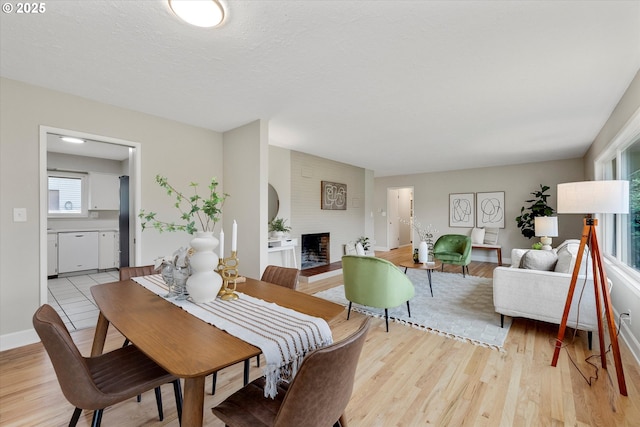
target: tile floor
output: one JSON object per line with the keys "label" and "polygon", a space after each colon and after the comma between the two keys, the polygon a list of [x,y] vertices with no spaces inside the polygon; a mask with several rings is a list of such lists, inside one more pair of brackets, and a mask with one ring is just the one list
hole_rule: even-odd
{"label": "tile floor", "polygon": [[98,284],[111,282],[119,280],[119,273],[117,269],[108,271],[91,274],[70,276],[54,278],[48,280],[48,301],[50,305],[56,309],[70,331],[91,327],[95,327],[99,311],[91,295],[90,287]]}

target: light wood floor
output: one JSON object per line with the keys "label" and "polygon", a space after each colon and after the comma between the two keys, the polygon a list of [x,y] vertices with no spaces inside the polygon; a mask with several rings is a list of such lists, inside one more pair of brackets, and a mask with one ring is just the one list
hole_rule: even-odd
{"label": "light wood floor", "polygon": [[[515,319],[502,352],[471,345],[391,322],[389,334],[385,332],[383,319],[374,319],[357,370],[355,387],[346,414],[351,427],[398,426],[640,426],[640,369],[622,340],[621,348],[629,397],[618,395],[613,362],[609,356],[609,371],[601,369],[590,387],[569,360],[569,354],[586,376],[594,376],[596,370],[584,361],[592,353],[587,350],[586,337],[581,334],[563,350],[557,368],[550,366],[557,326],[523,319]],[[67,426],[73,410],[62,394],[47,356],[40,343],[0,353],[0,426]],[[178,426],[171,386],[163,386],[165,421],[158,422],[153,392],[144,394],[140,404],[134,399],[107,409],[103,418],[104,426]],[[205,425],[219,427],[224,425],[212,415],[209,409],[242,385],[242,368],[240,364],[221,371],[218,376],[218,388],[215,396],[210,395],[211,379],[207,380],[205,400]],[[363,317],[355,312],[348,322],[345,315],[332,321],[336,341],[356,329]],[[93,329],[74,331],[73,336],[85,356],[89,353],[93,336]],[[341,276],[305,285],[302,291],[315,292],[341,283]],[[469,268],[472,275],[491,277],[495,264],[473,262]],[[409,259],[408,248],[376,254],[394,261]],[[105,349],[120,347],[123,337],[111,328]],[[83,414],[79,426],[90,425],[91,414]],[[252,377],[261,375],[253,362]],[[459,273],[458,267],[444,270]]]}

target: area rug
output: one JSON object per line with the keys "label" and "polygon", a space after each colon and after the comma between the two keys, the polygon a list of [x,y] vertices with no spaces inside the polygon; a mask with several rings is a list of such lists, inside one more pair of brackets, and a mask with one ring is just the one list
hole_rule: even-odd
{"label": "area rug", "polygon": [[[425,271],[409,269],[407,273],[415,288],[415,295],[410,301],[411,317],[408,316],[406,304],[389,310],[389,317],[392,321],[425,330],[446,337],[502,351],[511,323],[511,318],[506,316],[504,328],[500,328],[500,315],[494,311],[492,279],[469,276],[464,277],[460,274],[448,273],[433,271],[432,276],[433,298],[430,293],[427,273]],[[315,296],[348,306],[348,302],[344,295],[344,286],[342,285],[314,294]],[[371,316],[384,318],[384,310],[360,305],[354,303],[351,309]]]}

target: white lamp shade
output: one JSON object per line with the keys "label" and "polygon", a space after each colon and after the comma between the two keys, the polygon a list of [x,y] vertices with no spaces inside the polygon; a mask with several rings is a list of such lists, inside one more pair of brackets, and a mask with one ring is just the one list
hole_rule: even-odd
{"label": "white lamp shade", "polygon": [[628,213],[629,207],[629,182],[624,180],[610,180],[608,181],[589,181],[558,184],[557,191],[558,206],[557,213],[574,214],[585,214]]}
{"label": "white lamp shade", "polygon": [[557,217],[535,217],[534,220],[535,235],[539,237],[558,237],[558,228]]}

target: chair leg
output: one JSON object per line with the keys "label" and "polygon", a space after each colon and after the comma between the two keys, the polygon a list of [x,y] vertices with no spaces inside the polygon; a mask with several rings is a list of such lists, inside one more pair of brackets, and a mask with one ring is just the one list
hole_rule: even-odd
{"label": "chair leg", "polygon": [[181,423],[182,419],[182,403],[183,401],[181,388],[181,384],[179,379],[175,379],[177,380],[173,381],[175,399],[176,401],[176,407],[178,416],[179,424],[182,425]]}
{"label": "chair leg", "polygon": [[350,300],[348,310],[347,320],[349,320],[351,308],[352,307],[352,303]]}
{"label": "chair leg", "polygon": [[94,413],[92,421],[92,427],[100,427],[101,423],[102,413],[103,413],[103,409],[98,409],[100,410],[95,410]]}
{"label": "chair leg", "polygon": [[409,301],[407,301],[407,303],[408,317],[411,317],[411,315]]}
{"label": "chair leg", "polygon": [[388,309],[385,308],[385,318],[386,328],[386,332],[390,331],[389,330],[388,323]]}
{"label": "chair leg", "polygon": [[504,328],[504,314],[501,314],[501,328]]}
{"label": "chair leg", "polygon": [[157,387],[153,390],[155,391],[155,395],[158,411],[159,420],[163,422],[163,410],[162,399],[161,388]]}
{"label": "chair leg", "polygon": [[69,423],[69,427],[74,427],[76,426],[80,416],[82,412],[82,409],[77,407],[76,407],[73,414],[71,419]]}
{"label": "chair leg", "polygon": [[462,269],[463,277],[467,277],[465,275],[465,267],[463,264]]}
{"label": "chair leg", "polygon": [[591,350],[592,350],[593,332],[591,331],[589,331],[587,332],[588,336],[588,349]]}
{"label": "chair leg", "polygon": [[212,374],[212,395],[216,394],[215,393],[216,386],[217,380],[217,371]]}

